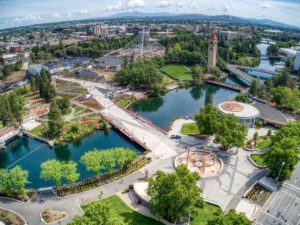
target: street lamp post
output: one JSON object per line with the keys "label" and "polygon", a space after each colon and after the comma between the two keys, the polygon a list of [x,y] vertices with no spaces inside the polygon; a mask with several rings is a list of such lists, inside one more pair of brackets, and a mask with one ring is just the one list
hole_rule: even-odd
{"label": "street lamp post", "polygon": [[282,171],[282,169],[285,164],[285,162],[282,162],[278,175],[276,179],[278,181]]}

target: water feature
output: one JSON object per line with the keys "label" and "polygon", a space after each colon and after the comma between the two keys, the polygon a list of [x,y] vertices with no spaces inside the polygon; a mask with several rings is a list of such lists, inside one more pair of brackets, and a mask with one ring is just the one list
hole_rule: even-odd
{"label": "water feature", "polygon": [[[214,106],[224,101],[231,100],[239,93],[234,91],[224,88],[206,84],[200,86],[183,89],[174,90],[161,97],[147,99],[134,104],[130,109],[149,119],[154,123],[162,128],[167,129],[169,125],[174,118],[179,116],[183,117],[192,116],[198,112],[206,103],[212,103]],[[230,78],[226,78],[232,83],[237,84]]]}
{"label": "water feature", "polygon": [[32,182],[26,186],[30,188],[35,188],[52,186],[53,182],[47,182],[40,179],[40,167],[41,163],[47,160],[54,159],[67,161],[70,160],[78,162],[78,171],[81,175],[80,179],[83,179],[92,176],[92,173],[86,171],[84,166],[79,161],[81,156],[86,152],[95,149],[93,148],[104,149],[115,147],[126,147],[131,149],[140,154],[142,153],[142,149],[134,143],[129,140],[117,131],[112,128],[109,132],[97,131],[78,142],[62,145],[60,145],[52,149],[45,144],[27,137],[21,137],[8,145],[5,151],[0,152],[0,168],[12,168],[18,165],[22,167],[22,169],[29,171],[29,181]]}

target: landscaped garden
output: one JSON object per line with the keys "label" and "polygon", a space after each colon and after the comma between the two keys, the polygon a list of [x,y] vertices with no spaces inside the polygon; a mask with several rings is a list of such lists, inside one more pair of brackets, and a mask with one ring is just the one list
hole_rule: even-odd
{"label": "landscaped garden", "polygon": [[53,223],[57,221],[59,221],[63,219],[67,216],[67,214],[63,212],[53,211],[55,210],[48,210],[50,209],[43,211],[41,215],[42,215],[42,217],[46,223]]}
{"label": "landscaped garden", "polygon": [[271,147],[272,143],[272,140],[270,139],[270,135],[264,136],[258,136],[257,133],[255,133],[253,139],[247,141],[245,145],[246,148],[249,149],[262,150],[266,150]]}
{"label": "landscaped garden", "polygon": [[265,160],[266,156],[266,154],[253,154],[250,156],[253,161],[259,166],[264,167],[266,166]]}
{"label": "landscaped garden", "polygon": [[0,225],[2,221],[5,225],[24,225],[25,223],[21,217],[14,213],[10,211],[0,208]]}
{"label": "landscaped garden", "polygon": [[162,66],[161,71],[162,71],[167,74],[174,78],[174,79],[183,80],[192,80],[192,77],[193,73],[191,67],[190,67],[183,65],[167,65],[163,67]]}
{"label": "landscaped garden", "polygon": [[198,134],[200,133],[199,128],[197,124],[198,123],[185,123],[187,124],[183,124],[181,129],[180,133],[184,135],[194,134]]}

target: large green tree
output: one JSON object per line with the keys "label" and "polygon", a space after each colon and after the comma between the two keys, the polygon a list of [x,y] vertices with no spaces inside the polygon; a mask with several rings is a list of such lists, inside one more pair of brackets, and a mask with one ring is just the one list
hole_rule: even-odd
{"label": "large green tree", "polygon": [[29,183],[28,180],[28,171],[22,170],[21,167],[17,166],[10,170],[8,170],[0,169],[0,190],[3,190],[8,196],[12,196],[15,193],[19,195],[24,195],[25,193],[25,185]]}
{"label": "large green tree", "polygon": [[212,218],[212,219],[208,221],[208,225],[250,225],[252,224],[250,220],[246,217],[244,213],[238,213],[233,209],[232,209],[226,214],[223,212],[219,213]]}
{"label": "large green tree", "polygon": [[212,135],[216,133],[218,128],[219,121],[221,118],[221,117],[220,113],[218,113],[215,107],[210,104],[206,104],[204,108],[200,109],[200,113],[195,116],[195,119],[199,128],[200,133],[206,135]]}
{"label": "large green tree", "polygon": [[56,160],[49,160],[47,161],[42,163],[41,166],[41,172],[40,177],[45,180],[50,180],[54,181],[57,186],[61,186],[62,180],[64,178],[71,183],[73,183],[77,181],[79,177],[79,173],[77,173],[76,163],[71,161],[69,162],[63,162]]}
{"label": "large green tree", "polygon": [[84,215],[82,216],[75,216],[71,222],[70,221],[69,225],[125,225],[122,218],[115,212],[114,212],[109,204],[102,201],[99,201],[88,204],[84,209]]}
{"label": "large green tree", "polygon": [[200,178],[197,173],[191,173],[185,165],[179,165],[175,173],[167,173],[160,171],[157,172],[155,179],[150,179],[149,182],[148,193],[151,198],[150,203],[150,208],[152,213],[158,218],[165,218],[171,222],[175,222],[175,220],[182,220],[184,216],[190,215],[198,209],[203,206],[203,201],[200,195],[202,190],[197,186],[197,182]]}
{"label": "large green tree", "polygon": [[122,85],[130,85],[136,88],[140,88],[148,90],[153,95],[159,95],[163,90],[163,76],[158,69],[156,64],[150,61],[145,61],[139,60],[137,61],[132,63],[124,67],[115,75],[114,80]]}
{"label": "large green tree", "polygon": [[219,119],[218,128],[216,134],[215,143],[220,143],[225,150],[230,148],[237,147],[242,147],[244,143],[247,132],[247,128],[243,125],[239,123],[238,118],[232,114],[228,115],[226,115],[222,116],[220,120]]}
{"label": "large green tree", "polygon": [[270,170],[271,176],[276,179],[280,181],[282,181],[286,180],[290,178],[295,167],[298,162],[299,158],[299,138],[298,136],[298,140],[293,138],[288,137],[284,137],[280,142],[275,142],[272,148],[267,154],[264,161]]}
{"label": "large green tree", "polygon": [[51,104],[50,109],[50,111],[48,115],[48,123],[49,131],[48,131],[51,138],[57,138],[61,136],[63,132],[64,121],[63,118],[62,114],[56,102],[54,100]]}
{"label": "large green tree", "polygon": [[82,156],[80,160],[85,166],[88,172],[89,171],[93,171],[96,176],[99,176],[103,170],[110,172],[116,167],[121,168],[129,164],[136,158],[137,154],[133,151],[129,149],[123,148],[111,148],[113,149],[101,150],[95,150],[87,152]]}

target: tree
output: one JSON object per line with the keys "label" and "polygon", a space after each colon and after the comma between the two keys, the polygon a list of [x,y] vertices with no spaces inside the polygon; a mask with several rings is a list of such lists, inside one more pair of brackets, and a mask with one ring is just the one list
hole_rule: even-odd
{"label": "tree", "polygon": [[270,173],[272,177],[279,180],[279,181],[283,181],[288,179],[290,178],[295,167],[298,162],[299,158],[298,153],[299,155],[299,144],[296,139],[285,137],[287,138],[284,138],[279,142],[274,143],[273,147],[271,149],[267,154],[265,158],[265,162],[269,169],[270,169]]}
{"label": "tree", "polygon": [[122,219],[118,214],[114,212],[109,204],[102,201],[96,201],[98,202],[89,203],[84,209],[84,216],[78,216],[77,214],[69,224],[70,225],[95,225],[93,224],[102,225],[125,225],[125,224]]}
{"label": "tree", "polygon": [[239,94],[235,97],[235,101],[236,101],[244,103],[250,103],[250,102],[248,98],[245,94],[241,93]]}
{"label": "tree", "polygon": [[249,92],[251,95],[256,97],[257,96],[258,96],[261,89],[259,81],[256,79],[251,83],[251,85],[249,91]]}
{"label": "tree", "polygon": [[223,212],[216,214],[212,219],[208,221],[208,225],[250,225],[252,224],[250,220],[246,217],[244,213],[238,213],[233,209],[232,209],[226,214]]}
{"label": "tree", "polygon": [[203,81],[204,77],[203,71],[202,70],[200,66],[195,66],[193,73],[193,79],[195,84],[198,85]]}
{"label": "tree", "polygon": [[24,195],[25,193],[25,185],[29,183],[28,180],[28,171],[22,170],[21,167],[17,166],[10,170],[8,170],[0,169],[0,190],[3,190],[8,196],[12,196],[14,193],[20,195]]}
{"label": "tree", "polygon": [[123,148],[111,148],[113,149],[101,150],[95,150],[87,152],[82,156],[80,160],[85,166],[88,172],[89,171],[93,171],[96,177],[100,175],[102,170],[106,170],[107,172],[111,172],[113,168],[117,166],[120,168],[122,168],[127,165],[131,163],[136,157],[136,153],[133,151],[129,149]]}
{"label": "tree", "polygon": [[68,111],[68,110],[70,107],[70,100],[66,98],[62,98],[54,100],[56,101],[58,107],[63,115],[65,115]]}
{"label": "tree", "polygon": [[232,114],[228,115],[224,115],[219,121],[215,140],[216,143],[220,143],[225,150],[235,147],[241,147],[244,145],[245,137],[247,133],[247,129],[245,125],[240,124],[237,117]]}
{"label": "tree", "polygon": [[195,119],[199,128],[200,133],[206,135],[212,135],[216,133],[218,126],[219,121],[221,117],[221,116],[217,111],[215,107],[210,104],[206,104],[204,108],[200,109],[200,113],[195,116]]}
{"label": "tree", "polygon": [[258,132],[255,132],[253,136],[253,140],[256,141],[257,141],[258,137]]}
{"label": "tree", "polygon": [[57,138],[61,136],[63,132],[63,130],[64,122],[62,114],[56,102],[54,100],[51,104],[50,109],[50,111],[48,115],[48,121],[49,133],[51,138]]}
{"label": "tree", "polygon": [[47,161],[42,163],[41,166],[41,173],[40,177],[45,180],[50,180],[54,181],[57,186],[61,186],[62,179],[64,178],[71,183],[73,183],[77,181],[79,177],[79,175],[77,172],[77,165],[76,163],[71,161],[69,162],[63,162],[55,160],[49,160]]}
{"label": "tree", "polygon": [[190,215],[198,209],[203,206],[203,201],[200,195],[202,190],[197,186],[197,182],[200,178],[198,173],[191,173],[185,165],[179,165],[175,173],[167,173],[160,171],[157,172],[155,179],[150,179],[149,182],[148,193],[151,198],[150,203],[150,208],[152,213],[158,218],[164,218],[173,223],[176,220],[182,220],[184,216]]}
{"label": "tree", "polygon": [[36,87],[39,89],[40,97],[44,99],[46,103],[48,103],[52,101],[52,100],[55,96],[56,95],[54,86],[51,83],[51,75],[49,71],[47,70],[42,69],[39,76],[35,78],[36,80]]}
{"label": "tree", "polygon": [[28,171],[22,170],[22,168],[18,166],[17,166],[10,170],[9,175],[10,180],[11,184],[11,187],[16,193],[20,195],[24,195],[25,193],[25,185],[29,183],[28,180]]}
{"label": "tree", "polygon": [[209,68],[209,72],[212,74],[213,78],[218,80],[218,78],[219,80],[222,74],[221,70],[217,67],[211,67],[213,68]]}
{"label": "tree", "polygon": [[270,129],[268,129],[267,137],[271,138],[272,136],[272,130]]}
{"label": "tree", "polygon": [[279,129],[276,132],[272,137],[272,140],[273,144],[277,142],[277,143],[281,141],[282,139],[286,138],[290,138],[297,142],[297,145],[300,145],[300,122],[298,121],[296,122],[290,122],[287,124],[283,126]]}
{"label": "tree", "polygon": [[100,163],[100,158],[101,156],[97,150],[93,150],[95,151],[91,151],[87,152],[82,156],[80,160],[82,164],[84,164],[88,172],[89,171],[93,171],[95,175],[95,176],[99,176],[101,174],[101,170],[104,170],[104,165]]}

